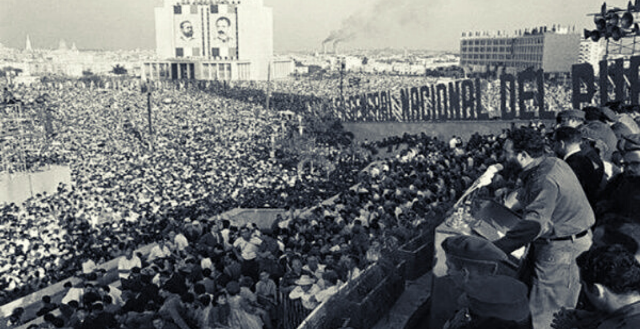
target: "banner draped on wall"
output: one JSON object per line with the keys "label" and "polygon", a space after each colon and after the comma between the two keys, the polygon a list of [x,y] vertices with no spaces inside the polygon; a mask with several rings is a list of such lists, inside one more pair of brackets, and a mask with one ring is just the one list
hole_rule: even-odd
{"label": "banner draped on wall", "polygon": [[219,4],[210,6],[210,14],[208,19],[210,39],[211,56],[223,58],[237,58],[237,24],[236,4]]}
{"label": "banner draped on wall", "polygon": [[202,20],[199,13],[197,5],[176,5],[174,8],[174,32],[176,52],[176,57],[203,56],[203,51],[202,47],[204,38],[203,31]]}

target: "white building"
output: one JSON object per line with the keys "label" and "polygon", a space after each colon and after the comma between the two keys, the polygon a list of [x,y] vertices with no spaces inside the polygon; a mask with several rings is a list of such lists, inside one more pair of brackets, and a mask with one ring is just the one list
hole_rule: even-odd
{"label": "white building", "polygon": [[155,9],[156,41],[158,61],[144,63],[142,78],[147,79],[239,80],[265,80],[269,77],[276,78],[287,76],[293,71],[293,62],[289,59],[275,59],[273,55],[273,16],[271,8],[264,6],[263,0],[228,1],[224,0],[164,0],[163,6]]}
{"label": "white building", "polygon": [[588,63],[592,65],[594,69],[598,68],[599,62],[604,59],[606,51],[606,41],[603,39],[597,42],[593,42],[591,39],[581,40],[580,47],[580,52],[579,63]]}

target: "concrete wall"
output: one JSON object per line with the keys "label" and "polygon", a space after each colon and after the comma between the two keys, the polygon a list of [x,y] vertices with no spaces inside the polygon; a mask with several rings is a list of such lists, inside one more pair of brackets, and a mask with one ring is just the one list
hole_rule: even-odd
{"label": "concrete wall", "polygon": [[[377,122],[357,123],[343,123],[344,128],[355,135],[356,141],[360,142],[365,140],[374,141],[381,140],[386,137],[397,136],[401,136],[405,133],[412,134],[419,134],[423,132],[430,136],[434,136],[440,139],[447,141],[454,135],[460,137],[465,141],[472,135],[477,132],[482,135],[492,133],[497,135],[501,133],[503,129],[510,128],[513,123],[517,127],[522,125],[526,125],[530,122],[521,120],[509,121],[460,121],[438,122],[402,123]],[[555,123],[551,121],[543,121],[548,128]]]}
{"label": "concrete wall", "polygon": [[249,223],[255,223],[259,229],[270,229],[271,226],[276,219],[277,215],[286,216],[286,213],[284,209],[248,209],[238,208],[229,211],[223,214],[221,217],[229,219],[232,224],[239,227]]}
{"label": "concrete wall", "polygon": [[52,166],[46,170],[34,172],[22,172],[10,174],[6,173],[0,174],[0,202],[20,204],[29,198],[37,194],[45,192],[50,195],[56,192],[59,184],[63,183],[69,186],[72,184],[70,167],[66,166]]}

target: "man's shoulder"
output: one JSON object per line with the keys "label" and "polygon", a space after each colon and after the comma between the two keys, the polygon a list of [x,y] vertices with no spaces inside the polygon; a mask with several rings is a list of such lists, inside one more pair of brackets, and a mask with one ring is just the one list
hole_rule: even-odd
{"label": "man's shoulder", "polygon": [[565,160],[573,169],[574,165],[581,166],[594,167],[593,164],[590,159],[586,155],[579,153],[575,153],[571,155]]}

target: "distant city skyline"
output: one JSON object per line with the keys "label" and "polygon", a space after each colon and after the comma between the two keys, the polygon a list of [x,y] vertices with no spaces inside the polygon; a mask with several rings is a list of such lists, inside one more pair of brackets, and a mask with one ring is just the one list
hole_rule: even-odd
{"label": "distant city skyline", "polygon": [[[598,11],[603,1],[585,0],[540,0],[536,1],[514,0],[393,0],[325,0],[321,1],[279,0],[264,0],[266,6],[273,7],[274,27],[274,48],[277,53],[305,50],[322,50],[322,40],[341,39],[344,48],[401,48],[457,51],[459,47],[459,39],[462,32],[503,30],[509,32],[520,29],[554,25],[573,26],[581,33],[583,28],[593,29],[593,19],[586,14]],[[30,36],[31,44],[34,49],[56,49],[62,38],[69,46],[75,43],[79,49],[129,50],[138,49],[155,49],[154,7],[162,5],[162,0],[27,0],[0,0],[0,43],[12,48],[24,49],[26,45],[26,35]],[[626,7],[627,1],[607,1],[609,6]]]}

